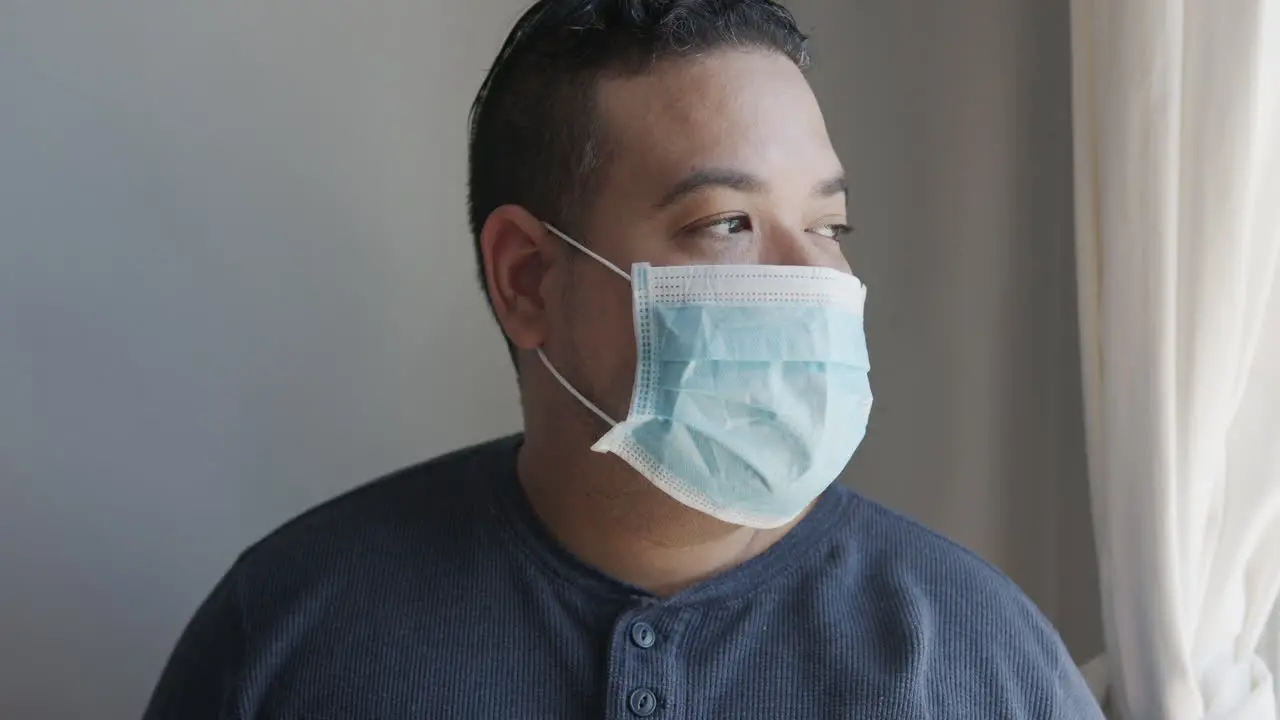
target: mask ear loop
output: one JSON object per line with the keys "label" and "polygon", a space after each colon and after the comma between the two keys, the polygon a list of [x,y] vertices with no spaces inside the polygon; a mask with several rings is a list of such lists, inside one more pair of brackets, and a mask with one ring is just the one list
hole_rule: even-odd
{"label": "mask ear loop", "polygon": [[630,275],[611,262],[600,255],[574,240],[550,224],[544,223],[545,227],[567,243],[590,257],[630,282],[632,278]]}
{"label": "mask ear loop", "polygon": [[[542,363],[557,381],[583,405],[611,427],[619,424],[584,396],[556,370],[540,347],[535,350]],[[603,257],[574,240],[550,224],[543,223],[547,229],[573,247],[582,252],[625,279],[630,283],[631,276]]]}
{"label": "mask ear loop", "polygon": [[537,348],[536,352],[543,364],[556,380],[583,405],[611,427],[615,426],[619,423],[611,418],[574,388],[554,367],[550,362],[541,348]]}

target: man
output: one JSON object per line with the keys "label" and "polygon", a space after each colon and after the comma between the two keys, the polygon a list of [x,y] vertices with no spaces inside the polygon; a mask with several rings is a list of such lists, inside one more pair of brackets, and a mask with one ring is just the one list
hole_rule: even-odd
{"label": "man", "polygon": [[159,683],[147,718],[682,718],[691,719],[1101,718],[1054,629],[1007,579],[968,552],[833,483],[863,436],[871,399],[861,321],[865,289],[852,275],[838,245],[847,228],[843,174],[803,70],[806,43],[789,13],[769,0],[542,0],[517,23],[472,110],[470,202],[482,282],[516,360],[526,426],[525,435],[461,451],[363,487],[298,518],[243,554],[191,621]]}

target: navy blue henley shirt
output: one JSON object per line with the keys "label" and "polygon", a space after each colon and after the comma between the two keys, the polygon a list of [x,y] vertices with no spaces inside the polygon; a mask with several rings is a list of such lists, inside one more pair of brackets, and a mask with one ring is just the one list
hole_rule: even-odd
{"label": "navy blue henley shirt", "polygon": [[553,541],[529,508],[515,476],[517,437],[458,452],[375,482],[302,515],[244,553],[196,613],[166,667],[145,716],[149,720],[342,719],[743,720],[1096,719],[1103,717],[1053,627],[1008,579],[973,554],[842,487],[832,487],[794,529],[766,553],[714,579],[666,599],[621,583],[575,559]]}

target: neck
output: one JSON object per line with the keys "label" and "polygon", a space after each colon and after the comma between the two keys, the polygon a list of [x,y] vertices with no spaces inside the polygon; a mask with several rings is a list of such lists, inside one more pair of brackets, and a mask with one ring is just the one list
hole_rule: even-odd
{"label": "neck", "polygon": [[784,536],[799,520],[777,529],[759,530],[728,524],[689,508],[667,496],[615,456],[590,452],[588,445],[571,449],[563,448],[564,435],[533,433],[527,433],[518,460],[518,477],[532,509],[551,534],[569,552],[612,577],[660,596],[670,595],[722,573],[764,552]]}

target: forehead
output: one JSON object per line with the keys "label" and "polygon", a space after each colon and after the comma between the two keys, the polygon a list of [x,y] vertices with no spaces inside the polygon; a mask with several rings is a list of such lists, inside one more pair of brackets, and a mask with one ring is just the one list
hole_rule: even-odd
{"label": "forehead", "polygon": [[698,168],[710,166],[734,168],[753,173],[771,183],[792,179],[808,188],[809,177],[827,177],[840,170],[817,100],[799,68],[787,58],[774,52],[732,50],[713,53],[702,57],[664,60],[644,74],[602,77],[598,89],[595,109],[609,154],[612,176],[626,178],[631,189],[644,182],[664,183]]}

